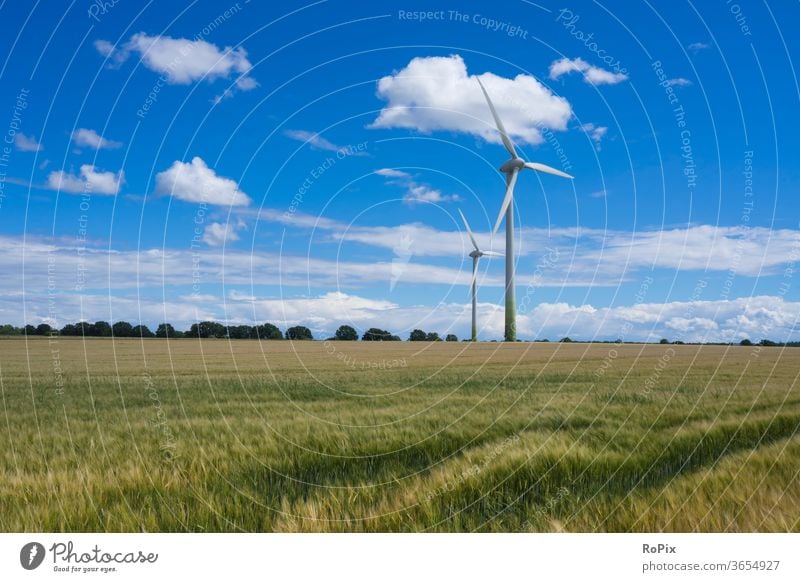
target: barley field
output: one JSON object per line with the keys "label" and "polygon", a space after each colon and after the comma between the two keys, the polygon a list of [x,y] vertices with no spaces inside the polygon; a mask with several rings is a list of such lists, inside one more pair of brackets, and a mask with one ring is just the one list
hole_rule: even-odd
{"label": "barley field", "polygon": [[142,531],[417,532],[800,531],[800,349],[713,346],[516,343],[321,342],[60,338],[0,340],[0,387],[2,391],[0,466],[0,530],[5,531],[135,532]]}

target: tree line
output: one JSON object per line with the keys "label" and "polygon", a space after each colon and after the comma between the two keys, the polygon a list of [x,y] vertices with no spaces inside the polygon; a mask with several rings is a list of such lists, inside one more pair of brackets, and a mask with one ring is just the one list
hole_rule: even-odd
{"label": "tree line", "polygon": [[[51,336],[55,335],[92,337],[183,338],[251,339],[270,340],[314,340],[311,330],[304,326],[291,326],[283,333],[275,324],[267,323],[256,325],[227,325],[212,321],[205,321],[192,324],[188,330],[177,330],[169,323],[160,323],[154,332],[146,325],[134,325],[123,320],[112,324],[104,321],[92,322],[81,322],[66,325],[59,329],[42,322],[39,326],[27,325],[19,328],[9,324],[0,325],[0,336],[23,335],[28,336]],[[380,328],[369,328],[360,337],[356,329],[349,325],[343,325],[338,328],[333,337],[324,338],[328,340],[346,341],[403,341],[400,337]],[[433,342],[441,341],[452,342],[459,341],[456,335],[447,333],[443,339],[438,333],[414,329],[409,334],[408,341]],[[763,339],[756,343],[748,339],[744,339],[737,343],[742,346],[787,347],[800,347],[800,342],[778,342],[767,339]],[[682,344],[691,342],[670,341],[663,337],[658,343],[665,344]],[[707,342],[703,345],[733,345],[733,343]],[[578,341],[565,336],[559,342],[568,343]],[[627,343],[620,340],[616,342],[593,342],[596,343]],[[545,339],[534,341],[545,342],[550,341]]]}
{"label": "tree line", "polygon": [[[304,326],[291,326],[283,332],[274,324],[268,323],[257,325],[227,325],[213,321],[205,321],[192,324],[188,330],[177,330],[169,323],[160,323],[154,332],[146,325],[134,325],[123,320],[112,324],[105,321],[69,323],[59,329],[44,323],[37,326],[29,325],[18,327],[8,324],[0,326],[0,336],[20,335],[31,336],[54,336],[112,337],[123,338],[133,337],[144,338],[196,338],[286,340],[315,340],[310,329]],[[360,337],[361,341],[402,341],[400,337],[380,328],[369,328]],[[329,340],[348,341],[359,341],[359,335],[354,327],[347,325],[341,325]],[[415,329],[410,333],[409,341],[442,341],[438,333]],[[444,341],[459,341],[455,334],[447,334]]]}

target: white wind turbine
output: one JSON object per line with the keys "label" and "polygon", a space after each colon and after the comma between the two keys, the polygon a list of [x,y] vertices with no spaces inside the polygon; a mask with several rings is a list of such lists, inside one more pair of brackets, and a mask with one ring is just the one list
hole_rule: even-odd
{"label": "white wind turbine", "polygon": [[504,200],[493,230],[492,235],[496,234],[505,213],[506,223],[506,287],[505,324],[505,341],[516,341],[516,315],[514,269],[514,233],[513,196],[518,174],[522,169],[529,169],[571,179],[574,177],[544,164],[532,162],[527,162],[519,157],[501,121],[489,96],[480,79],[476,77],[488,104],[504,145],[511,157],[498,169],[506,175],[507,188]]}
{"label": "white wind turbine", "polygon": [[471,338],[473,342],[477,340],[477,271],[479,259],[483,256],[496,257],[504,256],[500,253],[491,251],[482,251],[479,247],[476,240],[464,215],[459,208],[459,214],[460,214],[474,249],[469,255],[473,260],[471,289],[472,301],[472,315]]}

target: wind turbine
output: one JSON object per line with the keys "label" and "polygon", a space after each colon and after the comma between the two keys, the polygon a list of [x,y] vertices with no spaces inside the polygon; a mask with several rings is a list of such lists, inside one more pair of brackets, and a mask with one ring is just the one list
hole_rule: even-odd
{"label": "wind turbine", "polygon": [[491,251],[482,251],[479,247],[467,221],[463,213],[458,209],[472,243],[474,250],[468,254],[473,260],[471,291],[472,297],[472,317],[471,338],[473,342],[477,340],[477,270],[479,259],[483,256],[496,257],[503,256],[502,253]]}
{"label": "wind turbine", "polygon": [[518,174],[523,169],[529,169],[571,179],[574,177],[544,164],[533,162],[527,162],[519,157],[503,125],[487,92],[480,79],[476,77],[488,104],[500,135],[503,144],[511,157],[503,164],[498,169],[506,175],[506,194],[493,230],[492,235],[496,234],[505,213],[506,223],[506,281],[505,330],[505,341],[516,341],[516,312],[514,270],[514,231],[513,196]]}

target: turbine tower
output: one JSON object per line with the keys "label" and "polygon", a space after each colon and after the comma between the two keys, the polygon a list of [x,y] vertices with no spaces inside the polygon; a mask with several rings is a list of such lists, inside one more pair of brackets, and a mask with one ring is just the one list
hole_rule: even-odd
{"label": "turbine tower", "polygon": [[522,169],[529,169],[571,179],[574,177],[544,164],[532,162],[527,162],[519,157],[503,125],[487,92],[480,79],[476,77],[488,104],[501,138],[503,144],[511,157],[498,169],[506,175],[506,193],[492,233],[496,234],[505,213],[506,223],[506,247],[505,258],[506,262],[505,317],[505,341],[516,341],[516,312],[514,270],[514,229],[513,196],[518,174]]}
{"label": "turbine tower", "polygon": [[472,314],[471,337],[471,341],[477,342],[477,270],[479,259],[483,256],[496,257],[503,256],[502,253],[491,251],[482,251],[479,247],[467,221],[463,213],[458,209],[474,249],[469,255],[473,260],[471,289],[472,301]]}

